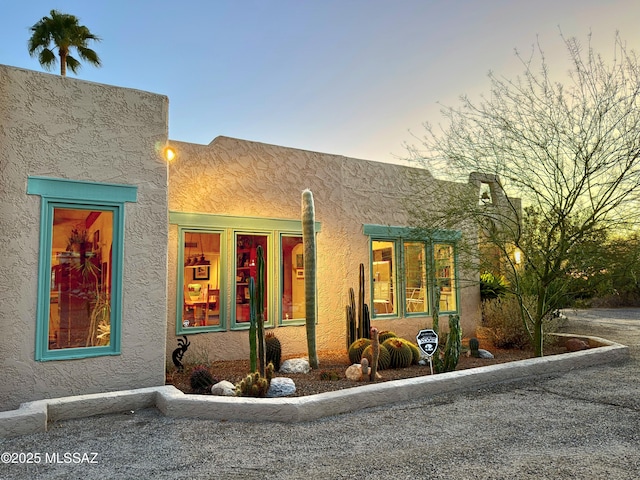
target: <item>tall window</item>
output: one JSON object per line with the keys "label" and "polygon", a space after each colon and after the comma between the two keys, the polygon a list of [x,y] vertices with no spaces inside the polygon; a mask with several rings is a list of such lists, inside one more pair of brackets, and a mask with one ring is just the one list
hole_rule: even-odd
{"label": "tall window", "polygon": [[113,239],[113,211],[63,208],[54,207],[50,250],[51,260],[51,275],[49,299],[50,306],[48,336],[48,346],[49,350],[81,347],[106,346],[110,345],[111,315],[111,286],[110,282],[111,258]]}
{"label": "tall window", "polygon": [[42,196],[38,293],[38,312],[36,342],[36,360],[66,359],[119,354],[121,325],[123,244],[124,240],[124,203],[137,200],[137,188],[132,186],[94,183],[35,177],[29,177],[27,193]]}
{"label": "tall window", "polygon": [[404,260],[405,282],[406,294],[405,299],[406,305],[404,310],[408,313],[427,313],[429,309],[427,293],[428,289],[426,263],[426,251],[425,244],[420,242],[404,242]]}
{"label": "tall window", "polygon": [[371,285],[372,313],[374,317],[420,316],[429,314],[436,292],[433,286],[437,284],[440,295],[439,309],[443,313],[452,313],[457,311],[458,305],[457,301],[455,243],[460,237],[460,232],[444,231],[433,232],[433,236],[438,241],[420,240],[411,228],[374,225],[365,225],[363,230],[371,239]]}
{"label": "tall window", "polygon": [[266,279],[266,275],[268,271],[268,236],[255,234],[236,234],[236,254],[235,271],[236,275],[235,302],[236,312],[235,319],[236,323],[250,323],[250,309],[249,278],[253,277],[255,282],[257,279],[257,252],[259,246],[263,252],[265,277],[264,294],[263,303],[264,307],[263,318],[267,321],[269,307],[268,302],[268,287]]}
{"label": "tall window", "polygon": [[376,315],[393,314],[396,312],[396,306],[395,279],[396,275],[395,256],[395,242],[389,241],[378,241],[374,240],[372,243],[372,275],[374,312]]}
{"label": "tall window", "polygon": [[209,326],[220,326],[220,312],[221,304],[220,293],[221,245],[221,233],[211,232],[192,231],[184,233],[184,252],[183,298],[182,327],[190,329]]}
{"label": "tall window", "polygon": [[282,296],[281,300],[282,310],[282,321],[286,322],[292,320],[305,318],[305,293],[304,270],[303,245],[303,240],[301,236],[293,236],[283,235],[281,238],[281,262]]}
{"label": "tall window", "polygon": [[435,280],[440,289],[440,311],[453,311],[457,310],[454,253],[454,247],[450,244],[434,244],[435,270]]}

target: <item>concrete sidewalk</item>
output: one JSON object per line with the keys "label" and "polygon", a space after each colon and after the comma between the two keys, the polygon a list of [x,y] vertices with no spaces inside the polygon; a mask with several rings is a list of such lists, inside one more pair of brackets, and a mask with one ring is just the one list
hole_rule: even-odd
{"label": "concrete sidewalk", "polygon": [[[278,479],[319,478],[579,478],[604,474],[608,479],[637,477],[640,472],[640,389],[639,385],[640,345],[640,310],[568,312],[571,332],[595,335],[630,345],[629,360],[546,375],[484,387],[477,385],[458,392],[419,394],[413,400],[300,423],[257,423],[170,418],[152,409],[54,423],[48,432],[0,440],[0,452],[24,453],[16,460],[32,460],[31,464],[0,464],[0,478],[16,479],[47,478],[274,478]],[[358,397],[348,400],[358,408]],[[365,394],[360,403],[370,404]],[[41,461],[32,462],[37,452]]]}

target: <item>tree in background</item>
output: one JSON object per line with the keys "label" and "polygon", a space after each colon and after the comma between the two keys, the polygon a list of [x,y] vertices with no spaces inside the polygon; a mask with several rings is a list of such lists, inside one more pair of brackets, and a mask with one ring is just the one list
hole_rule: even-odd
{"label": "tree in background", "polygon": [[[543,355],[543,323],[564,302],[568,291],[567,275],[599,259],[587,256],[594,241],[605,239],[612,232],[621,232],[638,221],[640,178],[640,70],[635,53],[627,50],[619,35],[615,37],[615,58],[608,63],[592,49],[590,36],[585,48],[574,38],[567,39],[561,35],[570,62],[568,80],[561,82],[552,79],[542,48],[537,43],[528,59],[516,54],[523,67],[522,75],[512,80],[490,74],[490,94],[476,102],[462,96],[459,108],[442,108],[446,123],[437,133],[428,123],[421,147],[411,149],[414,159],[433,171],[444,171],[452,178],[468,177],[468,184],[445,186],[446,191],[435,191],[431,182],[423,200],[412,198],[409,210],[418,225],[426,231],[442,228],[461,228],[475,233],[465,235],[467,246],[460,244],[458,248],[486,254],[475,258],[480,271],[495,270],[496,262],[507,278],[510,292],[519,299],[523,321],[529,332],[536,355]],[[524,298],[529,295],[535,296],[535,308],[528,308]]]}
{"label": "tree in background", "polygon": [[101,41],[98,37],[92,34],[87,27],[79,24],[79,19],[73,15],[61,13],[55,10],[51,10],[50,17],[44,17],[30,28],[32,35],[28,42],[28,51],[32,57],[37,55],[41,66],[49,71],[57,63],[55,48],[60,61],[60,74],[65,77],[67,66],[75,75],[81,65],[77,59],[70,55],[71,49],[75,48],[79,58],[98,67],[102,65],[96,52],[87,46],[90,41]]}

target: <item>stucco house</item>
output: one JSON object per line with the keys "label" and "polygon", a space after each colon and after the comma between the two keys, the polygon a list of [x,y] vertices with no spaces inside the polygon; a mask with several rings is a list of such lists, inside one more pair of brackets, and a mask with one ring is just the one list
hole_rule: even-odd
{"label": "stucco house", "polygon": [[[189,353],[212,360],[248,358],[248,278],[255,274],[256,247],[262,246],[266,259],[266,326],[279,337],[285,354],[306,354],[303,287],[305,274],[302,251],[301,192],[308,187],[313,193],[316,211],[317,250],[317,350],[344,350],[346,335],[345,308],[350,287],[358,288],[359,264],[364,264],[371,324],[413,339],[418,331],[431,325],[430,300],[432,293],[426,284],[426,266],[432,259],[441,288],[440,313],[460,315],[463,330],[472,334],[479,319],[479,290],[477,285],[462,288],[455,244],[461,232],[446,232],[427,240],[414,236],[404,203],[412,194],[411,175],[422,175],[430,182],[439,182],[425,170],[222,137],[204,146],[168,140],[166,96],[0,65],[0,230],[3,236],[0,245],[0,353],[0,411],[17,408],[21,402],[54,397],[162,385],[171,355],[185,335],[190,343]],[[169,163],[162,154],[169,145],[178,155]]]}

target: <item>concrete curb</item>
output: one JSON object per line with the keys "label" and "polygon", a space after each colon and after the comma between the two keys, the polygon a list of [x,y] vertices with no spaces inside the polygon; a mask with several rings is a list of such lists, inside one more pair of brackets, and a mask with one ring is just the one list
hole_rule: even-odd
{"label": "concrete curb", "polygon": [[557,334],[563,337],[583,339],[591,345],[600,347],[581,351],[451,372],[443,374],[369,384],[337,391],[302,397],[270,398],[265,399],[209,396],[185,394],[171,385],[123,391],[40,400],[22,404],[18,410],[0,412],[0,437],[10,437],[46,431],[49,422],[122,412],[153,407],[157,408],[166,416],[178,418],[199,418],[213,420],[227,420],[294,423],[311,421],[334,415],[411,400],[416,398],[469,389],[541,375],[556,374],[576,369],[620,361],[629,358],[629,347],[600,338],[566,334]]}

